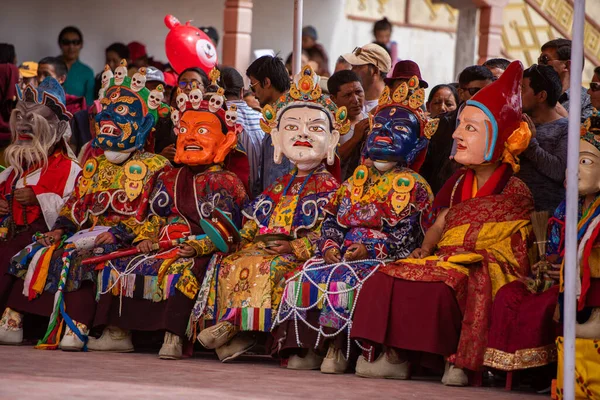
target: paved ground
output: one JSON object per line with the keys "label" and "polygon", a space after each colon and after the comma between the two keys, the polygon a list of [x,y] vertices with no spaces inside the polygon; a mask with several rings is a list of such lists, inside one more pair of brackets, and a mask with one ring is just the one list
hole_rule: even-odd
{"label": "paved ground", "polygon": [[179,361],[164,361],[157,359],[155,354],[145,353],[117,354],[85,353],[67,353],[59,351],[42,351],[23,346],[19,347],[0,346],[0,399],[147,399],[198,399],[202,398],[235,399],[292,399],[301,398],[320,399],[466,399],[531,399],[542,400],[550,397],[518,392],[507,392],[499,388],[447,388],[437,381],[427,380],[400,381],[363,379],[350,374],[339,376],[324,375],[314,371],[301,372],[282,369],[273,359],[259,357],[247,357],[233,364],[222,364],[208,354],[200,354],[193,358]]}

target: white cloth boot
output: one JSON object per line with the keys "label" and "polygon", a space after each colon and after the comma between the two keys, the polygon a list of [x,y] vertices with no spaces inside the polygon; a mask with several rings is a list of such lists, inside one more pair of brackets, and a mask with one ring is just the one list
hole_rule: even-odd
{"label": "white cloth boot", "polygon": [[344,374],[348,366],[348,360],[345,358],[341,349],[337,349],[333,344],[330,344],[327,354],[322,363],[320,369],[322,373],[331,374]]}
{"label": "white cloth boot", "polygon": [[100,338],[89,338],[88,345],[88,350],[93,351],[117,352],[121,353],[134,351],[134,347],[131,338],[131,333],[114,326],[109,326],[104,329]]}
{"label": "white cloth boot", "polygon": [[159,358],[169,360],[177,360],[181,358],[182,354],[183,342],[181,337],[167,331],[165,332],[164,341],[162,346],[159,352]]}
{"label": "white cloth boot", "polygon": [[368,378],[380,378],[405,380],[410,378],[410,366],[408,360],[402,361],[400,358],[396,350],[387,347],[374,362],[369,362],[362,354],[358,359],[356,367],[356,375]]}
{"label": "white cloth boot", "polygon": [[23,315],[9,308],[6,308],[0,320],[0,345],[18,345],[22,343],[23,339],[23,329],[22,325]]}
{"label": "white cloth boot", "polygon": [[309,349],[306,356],[302,357],[296,354],[291,356],[288,361],[287,369],[296,370],[317,370],[320,366],[323,361],[323,357],[316,354],[313,349]]}
{"label": "white cloth boot", "polygon": [[[60,340],[59,348],[64,351],[81,351],[84,346],[84,342],[80,340],[76,333],[72,331],[70,327],[67,326],[65,333],[61,341]],[[85,336],[89,334],[89,330],[86,325],[83,324],[76,321],[73,321],[81,334]]]}

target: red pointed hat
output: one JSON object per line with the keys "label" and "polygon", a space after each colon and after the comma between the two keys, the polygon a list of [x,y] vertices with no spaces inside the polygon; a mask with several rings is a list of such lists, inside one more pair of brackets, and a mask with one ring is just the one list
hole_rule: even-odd
{"label": "red pointed hat", "polygon": [[502,156],[505,149],[505,144],[507,140],[515,130],[519,129],[522,119],[521,87],[523,76],[523,66],[520,61],[514,61],[508,67],[498,80],[485,87],[474,95],[466,104],[480,109],[491,119],[492,129],[491,135],[488,134],[487,146],[484,158],[486,162],[494,162],[499,160]]}

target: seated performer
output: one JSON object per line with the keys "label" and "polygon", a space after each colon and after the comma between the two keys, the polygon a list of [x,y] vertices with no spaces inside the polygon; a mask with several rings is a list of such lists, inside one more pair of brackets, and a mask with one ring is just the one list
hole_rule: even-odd
{"label": "seated performer", "polygon": [[[533,293],[529,290],[531,286],[519,281],[508,284],[498,291],[494,302],[487,350],[485,356],[485,365],[502,370],[509,371],[542,366],[555,361],[557,357],[556,338],[560,332],[555,317],[559,291],[560,270],[565,249],[565,224],[566,200],[559,205],[550,221],[548,229],[549,236],[545,270],[540,272],[547,276],[541,283],[556,283],[541,293]],[[595,113],[582,125],[579,158],[579,181],[578,230],[579,246],[583,250],[580,268],[581,279],[578,308],[578,320],[583,323],[576,325],[576,337],[584,339],[600,340],[600,254],[598,232],[595,228],[600,218],[600,141],[600,114]],[[595,364],[600,361],[596,356]]]}
{"label": "seated performer", "polygon": [[522,123],[520,91],[523,69],[519,62],[514,62],[497,81],[483,89],[468,101],[460,116],[460,123],[453,135],[459,147],[455,160],[465,166],[448,181],[434,202],[433,210],[437,217],[425,236],[422,247],[414,251],[410,259],[399,260],[380,269],[364,284],[356,308],[351,337],[362,340],[364,351],[356,366],[356,374],[365,377],[408,379],[410,374],[409,358],[434,367],[435,360],[441,368],[442,357],[450,357],[442,382],[447,385],[467,385],[467,378],[463,368],[477,370],[483,363],[492,300],[497,290],[505,284],[529,273],[528,244],[531,227],[529,216],[534,207],[531,194],[523,182],[512,175],[518,168],[516,156],[526,148],[531,136],[526,123]]}
{"label": "seated performer", "polygon": [[[577,275],[580,279],[577,283],[577,322],[575,332],[575,399],[595,399],[600,397],[600,385],[597,378],[600,365],[600,355],[598,351],[600,339],[600,179],[600,114],[596,109],[584,124],[581,133],[579,161],[579,189],[578,256]],[[564,394],[562,390],[564,357],[564,337],[557,338],[558,356],[557,398],[562,399]],[[564,262],[562,263],[560,290],[564,292]],[[564,216],[562,222],[562,236],[564,239]]]}
{"label": "seated performer", "polygon": [[[129,330],[141,330],[146,331],[165,330],[164,342],[158,356],[163,359],[179,359],[182,355],[182,338],[186,330],[193,305],[213,252],[217,249],[209,237],[197,237],[204,233],[199,221],[211,217],[213,210],[217,208],[229,215],[236,225],[241,225],[241,211],[248,199],[243,183],[237,175],[225,169],[226,162],[233,158],[230,154],[237,144],[237,132],[241,131],[241,126],[228,122],[236,119],[236,111],[215,107],[207,101],[192,102],[182,93],[185,102],[180,110],[171,110],[176,116],[175,131],[177,135],[175,162],[184,166],[179,169],[168,169],[161,173],[150,198],[150,215],[163,219],[161,233],[155,240],[147,239],[140,242],[137,247],[143,252],[148,252],[157,241],[187,239],[179,249],[146,256],[137,256],[115,259],[106,263],[98,276],[98,289],[99,301],[93,327],[106,326],[100,339],[90,339],[89,350],[118,352],[134,351]],[[246,160],[246,166],[241,168],[247,176],[248,164],[245,154],[233,151],[238,160]]]}
{"label": "seated performer", "polygon": [[324,96],[315,80],[316,76],[310,67],[305,67],[295,78],[290,92],[278,100],[274,107],[267,105],[263,110],[263,129],[273,137],[275,163],[279,163],[285,154],[296,166],[293,172],[278,179],[242,211],[246,221],[241,232],[244,245],[242,250],[225,258],[215,270],[211,292],[206,305],[206,293],[201,293],[194,311],[194,319],[209,323],[212,319],[218,324],[203,330],[198,337],[203,346],[216,350],[220,360],[225,361],[231,360],[249,350],[256,342],[255,335],[249,331],[269,332],[278,309],[285,283],[285,275],[313,256],[314,248],[324,215],[323,208],[334,196],[340,184],[325,167],[323,159],[327,159],[328,164],[333,165],[340,133],[346,133],[349,126],[345,107],[337,108],[333,102]]}
{"label": "seated performer", "polygon": [[64,321],[68,325],[59,346],[64,350],[78,351],[84,347],[96,307],[94,288],[97,276],[94,265],[81,265],[82,260],[90,256],[95,247],[101,247],[106,251],[112,251],[119,247],[136,244],[146,239],[155,239],[158,232],[149,228],[155,226],[147,221],[149,197],[159,171],[169,163],[162,157],[141,150],[160,113],[168,111],[168,107],[153,98],[152,93],[144,87],[144,76],[138,73],[132,78],[126,77],[126,68],[122,66],[115,71],[115,76],[105,83],[105,97],[100,100],[104,108],[96,117],[96,136],[94,145],[103,149],[105,154],[87,160],[80,175],[76,188],[61,210],[51,232],[38,237],[37,242],[27,247],[12,259],[9,272],[20,278],[9,294],[8,307],[20,314],[29,313],[51,317],[49,328],[40,345],[55,348],[58,344]]}
{"label": "seated performer", "polygon": [[[64,92],[58,81],[50,77],[44,80],[37,88],[27,86],[24,92],[17,89],[19,100],[12,114],[10,122],[12,142],[5,150],[5,157],[11,166],[0,174],[0,242],[0,289],[0,308],[6,316],[16,314],[6,309],[6,301],[14,280],[11,275],[7,274],[11,257],[31,243],[32,236],[37,232],[47,232],[54,224],[61,208],[73,190],[77,174],[81,171],[68,145],[71,130],[68,122],[71,116],[66,110]],[[21,322],[13,324],[12,329],[7,330],[7,317],[0,328],[0,343],[6,342],[21,341],[22,331],[17,330]]]}
{"label": "seated performer", "polygon": [[275,343],[273,351],[284,357],[289,357],[287,369],[320,369],[325,373],[345,373],[350,352],[349,339],[353,307],[362,285],[384,261],[392,261],[406,257],[421,244],[423,237],[421,217],[429,212],[433,198],[430,188],[421,176],[409,168],[418,168],[424,157],[429,139],[435,131],[437,120],[429,122],[421,109],[425,91],[419,88],[419,81],[416,76],[398,87],[391,97],[389,87],[384,90],[375,113],[372,130],[366,143],[366,149],[369,159],[374,160],[373,167],[358,166],[351,177],[342,185],[333,201],[325,206],[326,217],[322,226],[319,250],[325,261],[310,261],[287,284],[276,322],[281,324],[274,329]]}

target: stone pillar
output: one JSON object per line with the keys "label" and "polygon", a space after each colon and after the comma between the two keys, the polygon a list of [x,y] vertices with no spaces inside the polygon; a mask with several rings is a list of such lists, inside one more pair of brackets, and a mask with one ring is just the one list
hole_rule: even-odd
{"label": "stone pillar", "polygon": [[475,7],[467,7],[459,9],[459,14],[456,41],[455,50],[454,77],[456,80],[459,73],[465,68],[474,64],[476,57],[477,22],[478,9]]}
{"label": "stone pillar", "polygon": [[480,7],[479,28],[478,65],[491,58],[502,57],[501,51],[502,47],[503,10],[503,7],[507,5],[508,0],[475,0],[474,2]]}
{"label": "stone pillar", "polygon": [[234,67],[245,77],[245,72],[251,61],[251,43],[252,21],[252,0],[226,0],[224,14],[224,32],[222,49],[223,54],[223,58],[220,63],[223,65]]}

